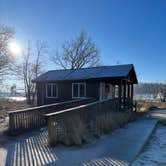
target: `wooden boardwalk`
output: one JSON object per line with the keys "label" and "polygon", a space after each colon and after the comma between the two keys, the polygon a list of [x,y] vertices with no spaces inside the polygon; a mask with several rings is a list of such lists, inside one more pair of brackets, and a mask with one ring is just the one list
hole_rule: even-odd
{"label": "wooden boardwalk", "polygon": [[47,146],[47,133],[48,132],[44,131],[40,133],[41,134],[30,136],[31,137],[26,137],[8,145],[6,147],[8,151],[6,161],[6,166],[40,166],[47,165],[51,163],[55,163],[57,159],[57,157],[55,153],[52,149]]}
{"label": "wooden boardwalk", "polygon": [[130,164],[140,151],[151,134],[154,129],[156,124],[158,120],[153,119],[149,118],[141,119],[129,124],[124,128],[122,128],[114,132],[114,134],[102,136],[89,144],[86,144],[80,147],[73,146],[69,147],[66,147],[62,145],[58,145],[52,148],[49,147],[47,141],[47,133],[44,129],[31,132],[15,137],[13,137],[13,140],[9,141],[5,144],[0,144],[0,166],[54,166],[54,165],[59,166],[126,166]]}
{"label": "wooden boardwalk", "polygon": [[105,157],[101,159],[92,160],[92,161],[82,165],[83,166],[127,166],[129,165],[125,163],[125,162],[114,159],[110,157]]}
{"label": "wooden boardwalk", "polygon": [[[92,155],[88,156],[88,161],[90,162],[86,163],[87,159],[86,160],[87,157],[82,157],[82,155],[89,151],[89,149],[91,154],[93,150],[94,145],[96,149],[100,149],[95,145],[92,144],[92,147],[88,147],[88,149],[84,148],[72,147],[65,147],[61,145],[55,146],[54,148],[50,148],[48,145],[47,140],[48,134],[46,129],[45,129],[41,131],[34,131],[17,137],[16,140],[10,141],[5,145],[3,147],[7,152],[5,161],[4,163],[0,161],[0,166],[52,166],[56,165],[63,166],[96,166],[127,166],[123,161],[119,161],[110,157],[106,157],[99,159],[95,159],[91,161],[90,160],[92,156]],[[1,144],[0,147],[0,155],[4,153],[1,149]],[[63,163],[68,163],[67,165]],[[86,149],[86,151],[87,152],[83,151]],[[99,153],[100,151],[96,152]],[[70,161],[70,163],[67,162]]]}

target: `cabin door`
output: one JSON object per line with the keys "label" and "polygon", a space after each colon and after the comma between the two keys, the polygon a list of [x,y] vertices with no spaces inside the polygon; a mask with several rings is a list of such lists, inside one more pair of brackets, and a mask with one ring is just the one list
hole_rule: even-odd
{"label": "cabin door", "polygon": [[113,98],[114,94],[113,87],[111,84],[105,83],[100,83],[100,100],[110,99]]}

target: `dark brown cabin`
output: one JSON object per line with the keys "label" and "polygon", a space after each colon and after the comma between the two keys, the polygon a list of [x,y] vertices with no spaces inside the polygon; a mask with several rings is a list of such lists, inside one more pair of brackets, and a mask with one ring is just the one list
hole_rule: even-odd
{"label": "dark brown cabin", "polygon": [[126,65],[104,66],[88,68],[73,70],[69,69],[65,70],[55,70],[49,71],[41,75],[35,80],[37,88],[37,105],[42,105],[75,99],[82,98],[92,97],[97,100],[112,99],[119,98],[119,105],[128,105],[133,103],[133,85],[138,83],[134,67],[131,63]]}

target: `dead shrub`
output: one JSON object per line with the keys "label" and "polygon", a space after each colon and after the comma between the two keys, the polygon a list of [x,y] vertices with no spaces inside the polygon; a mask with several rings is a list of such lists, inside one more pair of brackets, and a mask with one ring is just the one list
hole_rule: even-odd
{"label": "dead shrub", "polygon": [[118,128],[121,127],[122,127],[130,121],[131,116],[133,116],[132,113],[133,112],[109,112],[104,114],[103,114],[97,117],[97,127],[101,134],[102,133],[107,133],[111,131],[113,131]]}
{"label": "dead shrub", "polygon": [[129,121],[130,113],[128,112],[117,112],[119,113],[115,114],[115,117],[116,121],[120,127],[122,127]]}
{"label": "dead shrub", "polygon": [[64,132],[63,136],[59,137],[60,138],[59,142],[69,146],[72,145],[80,145],[84,143],[85,142],[89,142],[89,137],[90,139],[93,134],[94,136],[93,130],[97,130],[97,133],[102,134],[102,133],[106,134],[120,127],[125,127],[123,126],[129,122],[130,122],[132,116],[136,114],[135,113],[128,111],[130,112],[115,112],[111,111],[113,112],[103,112],[103,113],[96,116],[96,119],[89,121],[87,125],[81,118],[79,114],[74,114],[74,112],[72,116],[66,116],[63,122],[65,124],[64,127]]}
{"label": "dead shrub", "polygon": [[74,116],[67,117],[65,120],[65,133],[62,140],[61,139],[62,144],[63,142],[64,144],[69,146],[74,144],[76,145],[80,145],[84,142],[88,141],[88,132],[85,125],[81,119],[79,115],[72,115]]}
{"label": "dead shrub", "polygon": [[114,130],[120,126],[118,124],[115,117],[115,113],[111,112],[109,112],[104,114],[103,114],[97,117],[97,127],[101,133],[107,133]]}
{"label": "dead shrub", "polygon": [[157,109],[155,108],[164,109],[166,108],[166,102],[154,101],[139,100],[137,102],[137,112],[146,112],[152,109]]}

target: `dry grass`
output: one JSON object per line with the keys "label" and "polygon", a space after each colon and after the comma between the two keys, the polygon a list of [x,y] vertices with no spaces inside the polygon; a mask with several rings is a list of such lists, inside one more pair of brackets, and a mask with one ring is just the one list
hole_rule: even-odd
{"label": "dry grass", "polygon": [[[64,131],[65,131],[61,137],[60,136],[58,142],[62,143],[68,146],[75,145],[81,145],[85,142],[90,142],[88,141],[92,140],[93,136],[96,135],[96,131],[98,134],[98,136],[104,133],[105,134],[106,134],[115,130],[121,127],[124,127],[124,125],[131,121],[135,120],[138,116],[137,117],[137,113],[131,112],[108,112],[108,113],[97,116],[95,121],[90,121],[89,124],[85,124],[81,119],[79,115],[74,115],[65,119],[65,124]],[[88,127],[89,125],[90,127],[90,128]]]}
{"label": "dry grass", "polygon": [[27,104],[26,101],[12,101],[5,99],[0,99],[0,118],[3,118],[7,116],[7,112],[10,111],[22,109],[32,107],[32,106]]}
{"label": "dry grass", "polygon": [[6,99],[0,99],[0,131],[6,130],[6,129],[8,126],[8,118],[7,120],[8,115],[8,111],[10,111],[22,109],[32,107],[32,106],[27,104],[26,101],[10,101]]}
{"label": "dry grass", "polygon": [[63,137],[64,137],[60,142],[64,144],[70,146],[68,145],[73,145],[73,144],[77,145],[81,145],[82,143],[87,141],[88,139],[88,132],[84,123],[81,121],[80,116],[75,114],[75,115],[72,116],[67,118],[66,120],[65,118],[65,133]]}
{"label": "dry grass", "polygon": [[157,108],[162,109],[166,109],[166,102],[154,102],[150,101],[141,100],[137,101],[137,111],[140,112],[146,112],[152,109]]}
{"label": "dry grass", "polygon": [[97,127],[100,131],[101,133],[104,132],[102,133],[107,133],[111,131],[113,131],[118,128],[122,127],[127,123],[128,123],[133,115],[133,114],[130,113],[132,112],[108,112],[108,113],[97,117]]}

